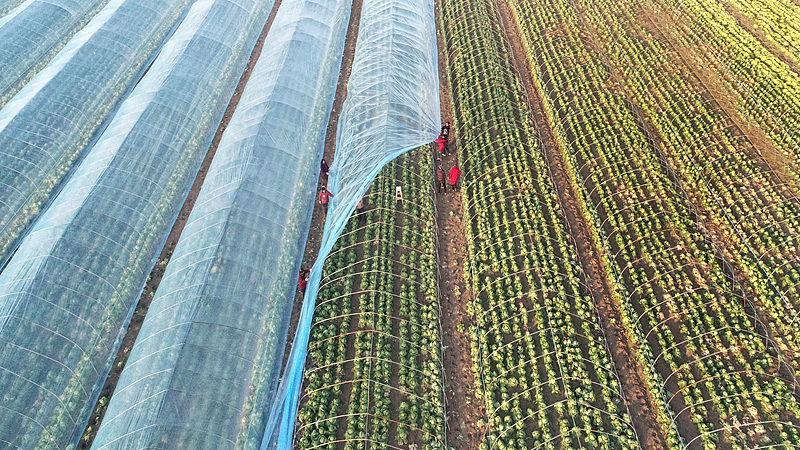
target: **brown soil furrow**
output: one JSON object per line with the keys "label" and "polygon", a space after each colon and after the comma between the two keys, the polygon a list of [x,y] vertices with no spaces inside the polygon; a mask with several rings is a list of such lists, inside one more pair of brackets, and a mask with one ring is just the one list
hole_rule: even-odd
{"label": "brown soil furrow", "polygon": [[[467,291],[462,269],[465,262],[466,241],[463,215],[464,209],[460,192],[439,193],[434,190],[436,239],[442,339],[446,421],[446,441],[450,447],[460,449],[478,449],[488,430],[478,425],[486,420],[484,402],[475,395],[475,381],[472,371],[471,343],[468,329],[475,322],[467,307],[473,300],[473,293]],[[442,28],[437,26],[439,59],[440,102],[443,121],[449,120],[453,110],[448,79],[448,61]],[[447,173],[452,165],[458,164],[457,124],[452,123],[449,149],[453,154],[438,162],[432,154],[434,167],[442,165]],[[441,24],[441,1],[436,1],[437,24]]]}
{"label": "brown soil furrow", "polygon": [[600,250],[596,248],[592,239],[591,226],[578,207],[579,203],[578,195],[566,170],[567,165],[563,152],[557,145],[544,113],[541,98],[529,97],[531,93],[539,94],[531,77],[532,72],[513,17],[505,0],[496,0],[511,52],[513,64],[528,95],[528,105],[539,136],[552,179],[567,226],[568,231],[577,249],[583,272],[584,283],[590,290],[598,311],[607,345],[630,412],[642,448],[666,448],[665,436],[656,419],[657,406],[648,392],[643,370],[637,363],[634,355],[640,351],[622,327],[622,318],[619,312],[620,306],[614,300],[609,282],[611,276],[600,257]]}

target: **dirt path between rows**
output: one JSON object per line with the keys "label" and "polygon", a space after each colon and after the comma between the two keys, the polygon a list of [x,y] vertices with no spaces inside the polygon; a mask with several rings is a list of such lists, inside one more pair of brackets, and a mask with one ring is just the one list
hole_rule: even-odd
{"label": "dirt path between rows", "polygon": [[[336,138],[338,122],[347,93],[347,86],[352,67],[357,39],[363,0],[353,0],[350,19],[346,35],[344,50],[333,106],[327,127],[323,157],[329,165],[333,165],[335,154]],[[325,212],[316,199],[310,228],[301,267],[310,269],[316,260],[321,243],[324,226]],[[303,296],[298,289],[296,293],[295,302],[292,312],[282,366],[282,372],[286,366],[302,308]],[[321,174],[318,182],[316,193],[327,184],[327,177]]]}
{"label": "dirt path between rows", "polygon": [[[468,313],[468,306],[473,300],[474,294],[467,290],[462,270],[466,262],[466,232],[463,220],[464,210],[460,191],[452,192],[446,182],[447,188],[445,192],[434,191],[438,276],[445,398],[446,424],[446,439],[448,446],[457,449],[477,449],[486,436],[488,424],[480,425],[487,417],[483,401],[476,396],[476,384],[472,371],[470,326],[474,324],[473,316]],[[448,77],[446,48],[441,27],[437,26],[439,75],[442,122],[452,121],[453,108]],[[437,160],[438,155],[432,154],[434,168],[441,165],[447,175],[452,165],[458,165],[457,124],[451,123],[451,135],[449,139],[449,148],[453,155]],[[436,1],[437,25],[441,24],[441,1]]]}
{"label": "dirt path between rows", "polygon": [[512,62],[528,95],[528,105],[537,130],[562,211],[567,223],[567,229],[578,251],[581,264],[584,270],[583,281],[589,287],[600,317],[602,327],[614,366],[629,408],[634,427],[643,448],[647,449],[666,448],[666,439],[656,419],[656,408],[647,390],[642,368],[636,362],[634,357],[639,351],[623,328],[618,304],[612,299],[609,283],[610,274],[603,264],[591,234],[590,226],[579,209],[578,194],[570,181],[563,152],[559,148],[545,117],[542,101],[532,79],[530,66],[512,14],[506,0],[494,0],[497,5],[512,56]]}
{"label": "dirt path between rows", "polygon": [[167,238],[166,242],[150,275],[134,312],[111,369],[77,449],[82,450],[90,448],[102,421],[110,398],[115,389],[121,373],[129,356],[155,293],[159,286],[167,265],[194,206],[218,147],[222,136],[228,125],[237,107],[244,89],[255,65],[261,54],[264,42],[282,0],[275,0],[273,8],[257,41],[225,112],[187,197]]}

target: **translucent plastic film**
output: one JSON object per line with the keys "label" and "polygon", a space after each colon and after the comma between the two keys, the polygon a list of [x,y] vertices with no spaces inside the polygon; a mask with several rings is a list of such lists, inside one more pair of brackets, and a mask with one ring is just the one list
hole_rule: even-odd
{"label": "translucent plastic film", "polygon": [[22,87],[33,75],[44,67],[60,48],[96,14],[100,11],[109,0],[28,0],[0,19],[0,85],[0,107],[4,106]]}
{"label": "translucent plastic film", "polygon": [[276,400],[273,404],[262,448],[290,449],[315,302],[324,261],[353,211],[376,175],[385,164],[402,153],[434,140],[439,130],[438,74],[434,6],[432,0],[364,0],[354,62],[348,85],[348,95],[339,121],[335,160],[330,172],[329,187],[333,194],[318,258],[312,269],[292,349]]}
{"label": "translucent plastic film", "polygon": [[69,179],[61,193],[36,222],[0,276],[0,440],[15,448],[63,448],[78,442],[142,288],[192,182],[256,40],[267,19],[271,4],[246,0],[205,0],[196,2],[143,79],[121,106],[112,122]]}
{"label": "translucent plastic film", "polygon": [[137,81],[188,4],[190,0],[113,0],[91,22],[72,39],[50,64],[31,80],[0,112],[0,268],[12,251],[15,243],[38,213],[118,103],[129,91],[130,85]]}
{"label": "translucent plastic film", "polygon": [[10,12],[16,7],[23,3],[26,0],[0,0],[0,18],[1,18]]}
{"label": "translucent plastic film", "polygon": [[162,442],[169,448],[206,449],[259,448],[264,430],[264,410],[276,389],[300,264],[308,232],[326,127],[332,106],[350,12],[350,0],[283,0],[257,63],[213,161],[203,187],[167,269],[115,391],[94,444],[95,449],[149,449]]}

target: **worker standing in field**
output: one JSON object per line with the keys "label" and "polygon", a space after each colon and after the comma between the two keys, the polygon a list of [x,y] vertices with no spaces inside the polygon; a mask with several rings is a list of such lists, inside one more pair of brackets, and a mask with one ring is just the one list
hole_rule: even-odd
{"label": "worker standing in field", "polygon": [[328,176],[329,168],[328,164],[324,158],[323,157],[320,164],[321,174],[327,181]]}
{"label": "worker standing in field", "polygon": [[362,197],[356,207],[356,213],[358,220],[359,224],[361,224],[365,222],[365,218],[364,211],[365,209],[364,198]]}
{"label": "worker standing in field", "polygon": [[446,121],[444,125],[442,125],[440,135],[444,137],[445,142],[449,141],[450,127],[451,129],[450,122]]}
{"label": "worker standing in field", "polygon": [[441,135],[444,139],[445,143],[445,147],[444,151],[446,156],[450,156],[451,154],[449,142],[449,137],[451,129],[450,122],[446,121],[444,125],[441,128]]}
{"label": "worker standing in field", "polygon": [[441,193],[443,188],[445,193],[445,195],[447,191],[445,181],[445,173],[442,166],[440,165],[439,165],[436,172],[437,182],[437,191]]}
{"label": "worker standing in field", "polygon": [[303,295],[307,286],[308,278],[309,280],[310,269],[306,268],[300,268],[298,276],[298,287]]}
{"label": "worker standing in field", "polygon": [[453,166],[450,171],[449,174],[449,179],[452,190],[455,191],[459,177],[461,173],[460,169],[456,166]]}
{"label": "worker standing in field", "polygon": [[325,185],[324,185],[320,191],[318,198],[321,205],[323,205],[325,213],[327,213],[328,207],[329,199],[334,197],[334,195],[327,190]]}
{"label": "worker standing in field", "polygon": [[447,148],[446,143],[446,139],[442,136],[444,135],[439,135],[439,136],[434,142],[438,144],[439,158],[436,159],[441,161],[441,157],[444,156]]}

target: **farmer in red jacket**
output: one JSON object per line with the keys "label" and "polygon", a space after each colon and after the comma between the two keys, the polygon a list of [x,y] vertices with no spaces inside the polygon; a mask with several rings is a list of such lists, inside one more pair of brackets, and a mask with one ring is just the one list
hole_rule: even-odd
{"label": "farmer in red jacket", "polygon": [[457,166],[453,166],[450,171],[449,174],[449,179],[451,187],[455,192],[459,176],[460,176],[461,172]]}
{"label": "farmer in red jacket", "polygon": [[320,192],[318,197],[320,204],[322,204],[324,208],[324,210],[327,214],[329,199],[334,197],[334,195],[328,191],[327,190],[325,186],[323,186]]}
{"label": "farmer in red jacket", "polygon": [[302,294],[304,294],[307,284],[309,277],[310,269],[306,268],[300,268],[298,276],[298,286]]}
{"label": "farmer in red jacket", "polygon": [[434,142],[438,144],[439,148],[438,146],[440,156],[437,160],[441,160],[441,156],[445,155],[446,149],[446,139],[443,135],[439,135],[439,136]]}
{"label": "farmer in red jacket", "polygon": [[326,179],[328,178],[329,166],[325,159],[323,158],[320,163],[321,175]]}

